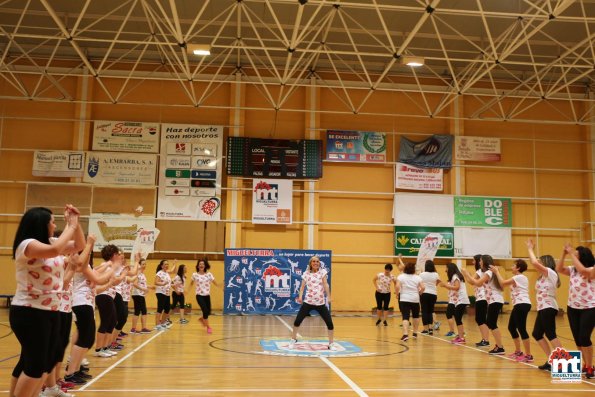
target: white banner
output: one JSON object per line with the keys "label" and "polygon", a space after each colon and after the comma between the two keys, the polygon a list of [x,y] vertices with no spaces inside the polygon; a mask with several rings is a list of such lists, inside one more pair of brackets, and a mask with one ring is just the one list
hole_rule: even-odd
{"label": "white banner", "polygon": [[94,124],[92,149],[104,151],[133,152],[158,153],[159,147],[159,123],[154,123],[115,121],[95,121]]}
{"label": "white banner", "polygon": [[36,176],[67,177],[83,177],[84,157],[85,159],[84,152],[80,151],[35,151],[32,171],[32,175]]}
{"label": "white banner", "polygon": [[162,124],[162,132],[159,180],[158,209],[157,214],[159,219],[181,219],[220,220],[223,137],[223,126],[184,124]]}
{"label": "white banner", "polygon": [[131,252],[140,230],[151,230],[155,229],[155,221],[153,217],[149,216],[142,216],[136,217],[132,215],[105,213],[92,213],[89,218],[89,232],[94,233],[97,237],[94,248],[95,251],[99,251],[106,245],[113,244],[127,252]]}
{"label": "white banner", "polygon": [[487,254],[494,257],[505,258],[512,258],[511,228],[455,228],[455,256],[471,257],[477,254]]}
{"label": "white banner", "polygon": [[155,183],[157,156],[152,154],[132,154],[120,153],[98,152],[89,152],[86,157],[85,170],[83,181],[88,183],[101,184],[151,185]]}
{"label": "white banner", "polygon": [[490,162],[497,162],[501,160],[500,138],[461,136],[455,136],[455,159],[458,160],[481,161]]}
{"label": "white banner", "polygon": [[429,226],[450,227],[454,227],[454,198],[450,195],[403,193],[396,193],[394,197],[393,217],[395,225],[408,226]]}
{"label": "white banner", "polygon": [[150,253],[154,253],[154,248],[155,242],[158,237],[160,233],[160,229],[154,228],[140,228],[137,233],[137,235],[132,248],[131,256],[131,260],[134,260],[136,253],[140,253],[141,259],[146,259]]}
{"label": "white banner", "polygon": [[416,262],[416,272],[419,273],[425,271],[425,262],[428,260],[432,260],[434,259],[442,241],[442,235],[438,233],[428,233],[424,238],[420,246]]}
{"label": "white banner", "polygon": [[292,224],[292,202],[293,184],[291,180],[273,179],[257,179],[253,179],[252,223],[257,224]]}
{"label": "white banner", "polygon": [[429,191],[443,191],[443,169],[439,168],[421,168],[402,163],[396,163],[396,180],[395,187],[399,189],[403,189]]}

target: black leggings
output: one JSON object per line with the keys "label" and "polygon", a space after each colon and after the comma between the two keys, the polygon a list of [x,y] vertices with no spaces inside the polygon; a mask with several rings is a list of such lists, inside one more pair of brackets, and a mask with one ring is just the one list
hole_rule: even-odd
{"label": "black leggings", "polygon": [[475,320],[477,325],[480,326],[486,324],[487,320],[487,315],[488,305],[487,300],[479,300],[481,301],[476,301],[475,306]]}
{"label": "black leggings", "polygon": [[52,371],[56,363],[55,359],[56,355],[56,341],[59,340],[59,329],[60,325],[59,312],[49,311],[27,307],[14,305],[10,307],[9,316],[10,326],[21,346],[21,351],[19,360],[13,370],[12,376],[18,378],[23,371],[29,377],[38,379],[42,377],[43,373],[48,373]]}
{"label": "black leggings", "polygon": [[78,338],[74,345],[86,349],[90,349],[93,345],[95,341],[95,337],[96,327],[93,307],[89,305],[80,305],[78,306],[73,306],[73,311],[76,317],[75,323],[78,331]]}
{"label": "black leggings", "polygon": [[168,295],[163,294],[159,293],[156,293],[157,303],[157,313],[161,313],[166,312],[164,313],[169,314],[171,308],[170,303],[170,299]]}
{"label": "black leggings", "polygon": [[124,302],[122,297],[120,294],[116,294],[116,297],[114,298],[114,302],[116,309],[117,322],[114,328],[119,331],[123,331],[122,330],[127,321],[128,315],[128,302]]}
{"label": "black leggings", "polygon": [[420,297],[421,308],[422,316],[422,321],[423,325],[429,325],[433,323],[433,316],[435,304],[437,299],[437,295],[426,293],[422,293]]}
{"label": "black leggings", "polygon": [[175,309],[179,304],[180,309],[183,310],[185,305],[185,295],[182,293],[178,295],[175,291],[172,295],[172,300],[171,309]]}
{"label": "black leggings", "polygon": [[535,322],[534,329],[532,333],[533,338],[537,341],[542,340],[545,334],[549,341],[557,338],[556,331],[556,323],[555,319],[558,312],[558,310],[551,308],[548,308],[537,311],[537,316]]}
{"label": "black leggings", "polygon": [[114,329],[117,322],[116,309],[114,302],[114,300],[110,295],[101,294],[96,296],[95,300],[100,317],[100,324],[98,330],[98,332],[103,334],[108,333],[108,334],[112,333]]}
{"label": "black leggings", "polygon": [[526,323],[528,314],[531,308],[531,304],[522,303],[514,305],[509,320],[508,325],[508,329],[511,336],[514,339],[518,338],[520,333],[521,340],[525,340],[529,338],[529,335],[526,328]]}
{"label": "black leggings", "polygon": [[70,336],[72,324],[72,312],[68,313],[60,312],[60,336],[59,345],[60,345],[57,349],[55,360],[58,363],[63,362],[64,354],[69,344],[70,340]]}
{"label": "black leggings", "polygon": [[415,302],[400,301],[400,304],[402,316],[403,320],[409,320],[410,316],[410,315],[415,319],[419,318],[420,308],[420,307],[419,303]]}
{"label": "black leggings", "polygon": [[307,315],[313,310],[317,311],[320,315],[326,325],[328,330],[333,330],[334,327],[330,313],[326,305],[312,305],[304,302],[300,308],[298,313],[294,322],[294,327],[299,327]]}
{"label": "black leggings", "polygon": [[459,304],[455,306],[454,316],[456,325],[462,325],[462,318],[465,312],[465,310],[467,306],[467,304]]}
{"label": "black leggings", "polygon": [[591,336],[595,323],[595,308],[583,309],[576,309],[568,306],[568,318],[573,337],[577,347],[588,347],[592,345]]}
{"label": "black leggings", "polygon": [[389,309],[389,305],[391,297],[390,291],[389,293],[381,293],[377,291],[376,290],[375,295],[375,296],[377,304],[377,310],[379,311],[383,310],[386,311]]}
{"label": "black leggings", "polygon": [[134,295],[132,297],[134,305],[134,315],[137,316],[141,315],[146,315],[147,313],[146,301],[144,296]]}
{"label": "black leggings", "polygon": [[490,330],[494,330],[498,328],[498,323],[497,325],[499,315],[502,309],[503,305],[502,303],[495,302],[488,305],[487,317],[486,322],[487,325]]}
{"label": "black leggings", "polygon": [[201,309],[203,315],[202,318],[206,320],[209,316],[211,313],[211,304],[210,295],[205,296],[197,295],[196,294],[196,299],[198,304]]}

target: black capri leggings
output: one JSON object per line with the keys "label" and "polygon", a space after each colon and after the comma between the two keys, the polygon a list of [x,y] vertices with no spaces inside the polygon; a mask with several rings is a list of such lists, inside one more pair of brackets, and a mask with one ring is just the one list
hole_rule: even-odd
{"label": "black capri leggings", "polygon": [[382,310],[386,311],[389,309],[389,305],[391,297],[390,291],[389,293],[381,293],[377,291],[376,290],[375,295],[375,296],[377,304],[377,309],[378,311]]}
{"label": "black capri leggings", "polygon": [[182,310],[184,309],[185,301],[185,296],[183,293],[178,295],[175,291],[172,295],[172,300],[171,309],[175,309],[179,304],[180,309]]}
{"label": "black capri leggings", "polygon": [[72,324],[72,312],[68,313],[60,312],[60,335],[59,346],[57,349],[55,359],[56,363],[62,362],[64,357],[65,352],[69,344],[70,340],[70,336]]}
{"label": "black capri leggings", "polygon": [[211,304],[210,295],[205,296],[197,295],[196,294],[196,299],[198,304],[201,309],[203,315],[202,318],[206,320],[209,316],[211,312]]}
{"label": "black capri leggings", "polygon": [[502,309],[503,305],[502,303],[495,302],[488,305],[486,324],[490,330],[494,330],[498,328],[498,323],[497,325],[499,315]]}
{"label": "black capri leggings", "polygon": [[520,333],[521,340],[525,340],[529,338],[529,335],[526,328],[526,323],[528,314],[531,308],[531,304],[522,303],[514,305],[509,320],[508,325],[508,329],[511,336],[514,339],[518,338]]}
{"label": "black capri leggings", "polygon": [[157,313],[161,313],[165,312],[167,314],[169,313],[171,308],[170,304],[170,300],[169,296],[164,294],[158,293],[156,293],[157,303]]}
{"label": "black capri leggings", "polygon": [[99,333],[111,333],[114,329],[117,322],[116,309],[113,298],[108,295],[102,294],[96,296],[95,300],[100,317],[100,324],[98,330]]}
{"label": "black capri leggings", "polygon": [[476,301],[475,306],[475,320],[477,325],[479,326],[483,325],[487,323],[487,315],[488,305],[487,300],[479,300],[481,301]]}
{"label": "black capri leggings", "polygon": [[19,360],[13,370],[12,376],[18,378],[23,371],[29,377],[38,379],[42,377],[43,373],[49,373],[55,366],[56,345],[55,341],[59,339],[59,329],[60,325],[59,312],[50,311],[14,305],[10,307],[9,318],[11,328],[18,340],[21,346],[21,352]]}
{"label": "black capri leggings", "polygon": [[294,327],[299,327],[304,319],[309,314],[312,309],[318,312],[325,323],[328,330],[333,330],[334,327],[330,313],[326,305],[312,305],[304,302],[300,308],[298,313],[294,322]]}
{"label": "black capri leggings", "polygon": [[116,308],[117,322],[114,328],[119,331],[123,331],[122,330],[127,321],[128,315],[128,302],[124,302],[122,296],[117,293],[114,299],[114,303]]}
{"label": "black capri leggings", "polygon": [[467,306],[467,304],[460,304],[455,306],[454,311],[454,316],[456,325],[462,325],[462,318],[465,312],[465,310]]}
{"label": "black capri leggings", "polygon": [[147,313],[146,301],[144,296],[134,295],[132,297],[134,305],[134,315],[137,316],[141,315],[146,315]]}
{"label": "black capri leggings", "polygon": [[435,304],[437,299],[437,295],[426,293],[422,293],[420,297],[422,320],[423,325],[429,325],[433,323],[433,316]]}
{"label": "black capri leggings", "polygon": [[405,301],[401,301],[400,304],[402,316],[403,320],[409,320],[411,313],[411,317],[415,319],[419,318],[420,308],[420,307],[419,303],[409,302]]}
{"label": "black capri leggings", "polygon": [[451,303],[448,303],[447,305],[446,314],[446,318],[449,319],[453,318],[453,317],[455,313],[455,305]]}
{"label": "black capri leggings", "polygon": [[538,311],[534,327],[532,334],[533,338],[537,341],[541,340],[545,335],[550,341],[557,338],[556,331],[556,323],[555,319],[558,312],[558,310],[551,308],[547,308]]}
{"label": "black capri leggings", "polygon": [[90,349],[93,345],[95,341],[95,337],[96,327],[93,307],[89,305],[80,305],[78,306],[73,306],[73,311],[76,317],[75,323],[78,331],[78,338],[74,345],[86,349]]}
{"label": "black capri leggings", "polygon": [[568,306],[568,318],[573,337],[577,347],[588,347],[592,345],[591,336],[595,323],[595,308],[583,309],[576,309]]}

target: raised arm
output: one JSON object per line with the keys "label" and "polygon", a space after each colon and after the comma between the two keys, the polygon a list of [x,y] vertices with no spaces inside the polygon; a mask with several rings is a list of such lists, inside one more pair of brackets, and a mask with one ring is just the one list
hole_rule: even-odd
{"label": "raised arm", "polygon": [[397,267],[400,272],[403,272],[405,265],[403,261],[402,260],[402,254],[399,253],[398,257],[397,258],[398,262]]}
{"label": "raised arm", "polygon": [[566,244],[563,251],[561,256],[557,262],[556,263],[556,271],[559,273],[564,274],[568,276],[570,275],[570,272],[568,268],[564,266],[564,262],[567,254],[567,249],[569,248],[573,248],[568,244]]}
{"label": "raised arm", "polygon": [[591,278],[594,273],[592,272],[593,268],[587,268],[581,263],[574,250],[571,246],[567,245],[568,246],[564,249],[568,254],[572,260],[573,265],[578,272],[584,277],[589,278]]}
{"label": "raised arm", "polygon": [[542,276],[547,277],[548,273],[548,268],[543,265],[538,259],[534,252],[534,244],[532,239],[528,239],[526,243],[530,260],[530,261],[533,266]]}

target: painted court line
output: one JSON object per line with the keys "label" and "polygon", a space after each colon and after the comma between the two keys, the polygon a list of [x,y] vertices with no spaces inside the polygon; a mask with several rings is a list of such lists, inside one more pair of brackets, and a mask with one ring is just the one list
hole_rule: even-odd
{"label": "painted court line", "polygon": [[112,365],[107,368],[102,372],[87,383],[77,390],[76,392],[83,391],[112,370],[114,368],[134,354],[154,339],[166,331],[160,331],[154,335],[133,350]]}
{"label": "painted court line", "polygon": [[[326,357],[320,356],[319,358],[330,368],[346,383],[347,383],[352,390],[361,397],[368,397],[368,395],[354,382],[344,373]],[[284,320],[278,316],[275,316],[278,320],[284,324],[291,332],[293,328]]]}

